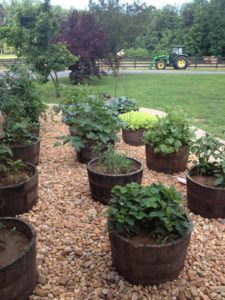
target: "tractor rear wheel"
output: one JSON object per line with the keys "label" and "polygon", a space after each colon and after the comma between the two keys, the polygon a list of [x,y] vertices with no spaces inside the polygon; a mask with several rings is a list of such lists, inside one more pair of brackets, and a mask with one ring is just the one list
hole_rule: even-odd
{"label": "tractor rear wheel", "polygon": [[159,70],[164,70],[166,68],[166,64],[164,60],[160,60],[156,62],[156,68]]}
{"label": "tractor rear wheel", "polygon": [[176,59],[174,63],[174,68],[177,69],[186,69],[188,65],[188,62],[186,57],[182,56],[181,56],[177,58]]}

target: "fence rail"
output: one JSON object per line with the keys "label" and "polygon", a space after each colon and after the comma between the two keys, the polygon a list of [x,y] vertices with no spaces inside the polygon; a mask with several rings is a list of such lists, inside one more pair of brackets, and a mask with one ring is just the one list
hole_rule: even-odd
{"label": "fence rail", "polygon": [[[189,63],[188,67],[195,68],[214,68],[218,69],[221,68],[225,68],[225,57],[192,57],[188,58]],[[139,69],[142,70],[148,70],[150,65],[151,61],[149,58],[139,57],[133,57],[131,58],[126,58],[122,59],[121,64],[121,68],[127,70]],[[3,66],[13,65],[14,64],[22,61],[22,58],[2,59],[0,57],[0,67]],[[109,70],[110,66],[107,64],[106,60],[99,60],[98,63],[101,70]]]}
{"label": "fence rail", "polygon": [[[191,57],[189,58],[188,59],[188,67],[195,68],[225,68],[225,56],[224,58],[220,57],[201,57],[203,58],[197,57]],[[145,70],[149,69],[149,68],[151,61],[149,58],[137,57],[133,57],[135,58],[124,58],[121,62],[121,68],[129,70],[130,69],[136,69]],[[101,70],[105,70],[110,69],[110,66],[108,65],[106,60],[100,60],[99,62],[99,66]]]}

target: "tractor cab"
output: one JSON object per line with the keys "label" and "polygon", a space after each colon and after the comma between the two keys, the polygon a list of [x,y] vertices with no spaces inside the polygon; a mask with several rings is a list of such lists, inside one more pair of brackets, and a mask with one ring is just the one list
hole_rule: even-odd
{"label": "tractor cab", "polygon": [[186,69],[188,65],[187,56],[185,53],[184,48],[183,46],[174,46],[176,47],[172,47],[170,53],[169,58],[169,62],[170,66],[172,66],[176,69]]}

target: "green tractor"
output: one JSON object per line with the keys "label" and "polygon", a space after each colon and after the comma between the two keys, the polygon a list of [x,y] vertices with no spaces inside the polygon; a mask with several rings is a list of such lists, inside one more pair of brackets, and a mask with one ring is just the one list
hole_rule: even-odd
{"label": "green tractor", "polygon": [[188,65],[188,57],[184,52],[184,47],[182,46],[175,46],[177,47],[172,47],[169,55],[158,55],[154,56],[150,65],[150,68],[155,67],[159,70],[163,70],[167,67],[165,66],[171,66],[175,68],[176,69],[183,70],[181,69],[186,69]]}

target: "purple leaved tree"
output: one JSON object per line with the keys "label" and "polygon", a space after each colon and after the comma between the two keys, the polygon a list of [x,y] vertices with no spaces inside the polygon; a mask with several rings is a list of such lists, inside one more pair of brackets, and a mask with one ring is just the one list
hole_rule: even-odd
{"label": "purple leaved tree", "polygon": [[96,19],[93,15],[88,12],[80,12],[73,10],[69,15],[67,19],[62,23],[61,30],[61,41],[67,44],[70,52],[80,58],[77,62],[69,67],[71,71],[70,78],[76,83],[81,83],[93,75],[98,77],[102,74],[99,69],[98,60],[104,57],[106,49],[106,34],[104,28]]}

